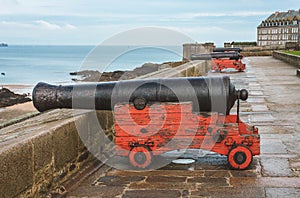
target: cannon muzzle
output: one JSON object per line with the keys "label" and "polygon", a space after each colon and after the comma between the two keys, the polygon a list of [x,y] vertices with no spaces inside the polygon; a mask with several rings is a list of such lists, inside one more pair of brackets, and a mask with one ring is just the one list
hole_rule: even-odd
{"label": "cannon muzzle", "polygon": [[58,86],[42,83],[38,83],[33,90],[33,105],[40,111],[45,111],[50,109],[63,108],[84,109],[107,110],[113,110],[115,104],[120,103],[134,103],[137,109],[142,109],[144,105],[157,102],[193,102],[193,110],[200,112],[217,112],[227,114],[233,106],[238,95],[236,90],[229,77],[205,77],[183,78],[154,79],[136,80],[128,80],[122,81],[81,84]]}

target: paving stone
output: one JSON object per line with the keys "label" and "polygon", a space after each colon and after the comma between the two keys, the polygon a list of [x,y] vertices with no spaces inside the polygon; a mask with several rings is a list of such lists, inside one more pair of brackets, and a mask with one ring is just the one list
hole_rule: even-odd
{"label": "paving stone", "polygon": [[233,177],[229,179],[229,182],[231,186],[240,188],[243,187],[247,186],[247,188],[252,187],[261,187],[260,184],[260,180],[258,178],[254,177],[246,177],[248,178],[242,177]]}
{"label": "paving stone", "polygon": [[249,103],[264,103],[265,101],[264,97],[263,97],[252,96],[248,98],[247,101]]}
{"label": "paving stone", "polygon": [[76,190],[72,192],[68,193],[67,193],[66,197],[71,198],[81,198],[86,197],[93,198],[91,197],[98,198],[98,197],[105,198],[110,198],[120,196],[124,192],[125,188],[126,187],[116,186],[81,186],[78,188],[76,188]]}
{"label": "paving stone", "polygon": [[229,171],[225,170],[207,170],[206,172],[205,170],[204,176],[206,177],[221,178],[230,177]]}
{"label": "paving stone", "polygon": [[190,178],[186,181],[189,183],[197,183],[202,187],[209,187],[213,186],[218,187],[224,187],[229,186],[229,185],[226,178],[213,178],[206,177],[202,178]]}
{"label": "paving stone", "polygon": [[125,192],[125,194],[121,197],[124,198],[159,198],[171,198],[181,197],[181,192],[177,190],[129,190]]}
{"label": "paving stone", "polygon": [[189,171],[185,170],[175,170],[163,169],[166,167],[163,167],[163,168],[159,170],[145,171],[126,171],[114,169],[108,172],[107,175],[108,176],[112,175],[123,176],[127,177],[128,176],[168,176],[172,176],[176,175],[184,177],[191,176],[199,177],[203,177],[204,175],[204,171],[202,170]]}
{"label": "paving stone", "polygon": [[257,198],[261,197],[265,197],[265,193],[264,188],[260,187],[250,187],[252,188],[246,187],[242,188],[232,187],[216,187],[210,186],[212,187],[204,188],[200,188],[196,191],[192,191],[191,193],[191,197],[197,197],[195,196],[206,197],[211,197],[226,198],[230,197],[231,198],[238,198],[253,197],[257,197]]}
{"label": "paving stone", "polygon": [[285,146],[280,139],[267,139],[261,138],[261,153],[264,154],[270,154],[268,153],[275,154],[283,154],[287,153],[286,147]]}
{"label": "paving stone", "polygon": [[130,176],[126,177],[118,176],[103,176],[105,177],[100,177],[95,183],[95,185],[115,186],[124,186],[132,182],[135,182],[144,180],[146,178],[143,176]]}
{"label": "paving stone", "polygon": [[255,123],[258,122],[264,122],[262,123],[269,122],[273,122],[275,121],[274,117],[269,113],[265,113],[267,114],[255,114],[249,115],[249,117],[250,121]]}
{"label": "paving stone", "polygon": [[141,182],[134,182],[129,184],[128,189],[152,189],[171,190],[169,189],[176,190],[192,189],[196,189],[197,185],[196,183],[177,182],[151,182],[151,183],[143,181],[139,181]]}
{"label": "paving stone", "polygon": [[257,112],[265,112],[269,110],[267,106],[264,104],[252,104],[252,111]]}
{"label": "paving stone", "polygon": [[246,186],[249,187],[269,187],[286,188],[284,187],[291,188],[300,188],[300,179],[297,177],[260,177],[256,178],[252,177],[239,177],[241,178],[235,177],[233,177],[229,179],[229,181],[230,185],[234,187],[240,187],[242,188]]}
{"label": "paving stone", "polygon": [[186,181],[186,177],[176,176],[149,176],[146,180],[146,182],[152,183],[161,182],[173,182],[171,183],[177,182],[181,182],[181,183]]}
{"label": "paving stone", "polygon": [[267,198],[282,197],[295,198],[299,198],[300,196],[300,189],[298,188],[266,188],[266,196]]}
{"label": "paving stone", "polygon": [[251,171],[245,170],[230,170],[230,172],[233,178],[234,177],[258,177],[259,175],[260,174],[256,171],[250,170]]}
{"label": "paving stone", "polygon": [[293,174],[293,173],[290,168],[289,165],[288,159],[282,158],[278,158],[270,157],[272,158],[266,157],[262,157],[261,160],[262,172],[263,176],[292,176]]}
{"label": "paving stone", "polygon": [[254,90],[256,91],[252,90],[249,92],[249,95],[254,96],[263,96],[263,92],[261,91]]}

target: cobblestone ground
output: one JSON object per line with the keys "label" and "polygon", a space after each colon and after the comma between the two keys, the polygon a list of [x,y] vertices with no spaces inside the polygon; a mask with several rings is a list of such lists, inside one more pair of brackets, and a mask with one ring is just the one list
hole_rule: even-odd
{"label": "cobblestone ground", "polygon": [[[226,158],[215,154],[210,154],[203,157],[197,157],[197,151],[191,151],[184,156],[195,158],[197,162],[187,165],[170,164],[158,170],[143,172],[133,172],[118,170],[104,165],[96,171],[87,176],[85,180],[77,185],[73,186],[65,196],[70,197],[140,197],[246,197],[300,197],[300,82],[300,78],[296,77],[296,68],[270,57],[252,57],[246,58],[247,64],[247,71],[242,73],[234,73],[228,74],[238,89],[245,88],[250,92],[248,102],[241,102],[241,119],[245,122],[258,126],[261,137],[261,155],[256,157],[248,170],[238,171],[229,169]],[[232,113],[236,113],[236,109],[232,109]],[[218,75],[213,73],[209,75]]]}

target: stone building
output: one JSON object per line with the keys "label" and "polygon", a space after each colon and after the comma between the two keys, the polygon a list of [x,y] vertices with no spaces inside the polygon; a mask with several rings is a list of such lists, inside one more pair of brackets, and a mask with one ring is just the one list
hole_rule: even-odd
{"label": "stone building", "polygon": [[271,14],[268,18],[261,22],[261,23],[257,28],[257,45],[260,46],[273,46],[284,45],[288,42],[289,43],[296,43],[300,44],[300,9],[296,11],[294,10],[290,10],[286,12],[276,12]]}

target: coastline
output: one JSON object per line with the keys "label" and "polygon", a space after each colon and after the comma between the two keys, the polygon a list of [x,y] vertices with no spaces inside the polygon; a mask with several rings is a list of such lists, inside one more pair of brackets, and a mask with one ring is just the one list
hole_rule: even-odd
{"label": "coastline", "polygon": [[29,95],[27,96],[31,97],[32,91],[35,85],[31,85],[15,84],[0,84],[0,88],[6,88],[10,90],[15,93],[20,94],[28,94],[29,92]]}

